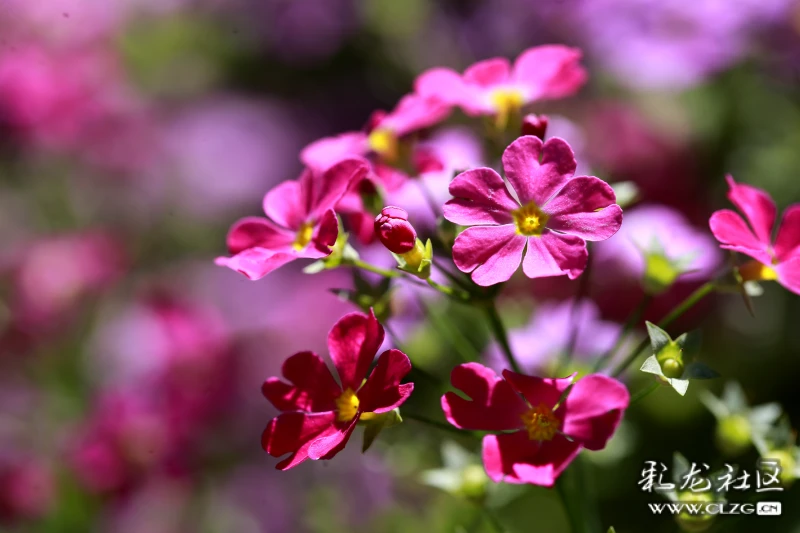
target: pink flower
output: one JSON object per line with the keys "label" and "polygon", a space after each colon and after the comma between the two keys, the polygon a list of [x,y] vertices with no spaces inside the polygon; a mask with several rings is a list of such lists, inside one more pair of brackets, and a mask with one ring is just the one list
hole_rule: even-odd
{"label": "pink flower", "polygon": [[800,204],[793,204],[785,210],[774,241],[772,237],[776,214],[776,207],[770,196],[763,190],[747,185],[737,184],[729,174],[726,178],[729,186],[728,199],[746,216],[747,224],[737,212],[726,209],[713,213],[709,222],[711,231],[724,249],[732,250],[749,256],[756,260],[743,266],[740,270],[745,279],[775,280],[794,293],[800,294]]}
{"label": "pink flower", "polygon": [[[465,399],[452,392],[445,393],[441,401],[447,421],[460,429],[501,432],[497,435],[486,435],[483,440],[483,461],[487,473],[494,482],[527,483],[550,487],[582,448],[593,450],[602,450],[615,431],[629,402],[629,394],[625,386],[612,378],[595,374],[584,377],[573,384],[574,375],[561,379],[548,379],[524,375],[504,370],[502,379],[492,370],[477,363],[467,363],[454,368],[451,375],[451,385],[471,399]],[[560,401],[561,395],[571,387],[566,399]]]}
{"label": "pink flower", "polygon": [[384,246],[391,251],[397,254],[402,254],[408,252],[413,249],[416,241],[416,232],[408,220],[408,213],[400,207],[386,206],[376,218],[374,222],[374,228],[376,233]]}
{"label": "pink flower", "polygon": [[582,55],[580,50],[559,45],[546,45],[530,48],[521,54],[512,67],[506,58],[495,58],[481,61],[471,66],[461,75],[451,69],[443,68],[430,69],[419,76],[415,84],[416,93],[424,97],[435,97],[446,103],[459,106],[468,114],[473,116],[486,115],[496,116],[498,127],[504,128],[510,115],[519,113],[522,107],[534,101],[566,97],[573,94],[583,85],[587,78],[586,71],[578,64]]}
{"label": "pink flower", "polygon": [[368,378],[367,373],[375,355],[384,340],[384,330],[373,314],[367,315],[352,313],[341,318],[333,327],[328,337],[328,349],[339,377],[337,382],[323,360],[314,352],[300,352],[288,358],[283,364],[282,371],[289,384],[274,376],[266,380],[262,388],[263,395],[283,413],[270,421],[262,435],[262,448],[274,457],[291,454],[275,467],[280,470],[289,469],[308,459],[330,459],[343,449],[359,420],[367,420],[377,414],[389,412],[403,404],[413,391],[413,383],[400,385],[400,380],[411,370],[411,364],[404,352],[394,349],[383,351]]}
{"label": "pink flower", "polygon": [[368,171],[367,162],[356,158],[349,158],[341,161],[323,173],[307,169],[298,180],[282,182],[266,194],[263,201],[263,208],[269,218],[247,217],[238,221],[230,230],[227,239],[227,246],[233,257],[219,257],[215,264],[228,267],[243,274],[251,280],[259,279],[279,267],[298,258],[318,259],[329,255],[338,235],[338,223],[333,209],[351,184],[361,179]]}
{"label": "pink flower", "polygon": [[459,225],[470,226],[457,237],[453,249],[453,260],[462,272],[472,272],[472,279],[479,285],[486,286],[507,281],[517,269],[527,247],[522,265],[524,273],[531,278],[566,275],[571,279],[578,277],[584,269],[588,257],[585,240],[596,241],[607,239],[616,233],[622,223],[622,209],[615,203],[615,194],[610,186],[598,178],[585,176],[572,177],[576,168],[575,157],[569,145],[560,138],[552,138],[545,143],[533,136],[522,136],[505,149],[502,159],[505,174],[519,201],[511,196],[502,178],[491,168],[480,168],[469,170],[457,176],[450,184],[450,192],[455,198],[446,203],[443,211],[446,219]]}

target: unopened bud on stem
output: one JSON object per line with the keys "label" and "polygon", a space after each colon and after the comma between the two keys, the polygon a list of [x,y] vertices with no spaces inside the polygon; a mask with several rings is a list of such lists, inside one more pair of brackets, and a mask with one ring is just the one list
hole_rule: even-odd
{"label": "unopened bud on stem", "polygon": [[388,206],[383,208],[380,214],[376,217],[374,225],[376,234],[384,246],[395,254],[403,254],[414,249],[416,240],[416,233],[413,227],[408,221],[408,215],[406,211],[398,207]]}

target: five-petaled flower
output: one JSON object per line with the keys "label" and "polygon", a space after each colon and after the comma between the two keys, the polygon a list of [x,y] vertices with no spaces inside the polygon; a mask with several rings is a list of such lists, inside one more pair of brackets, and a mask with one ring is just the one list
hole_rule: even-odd
{"label": "five-petaled flower", "polygon": [[745,184],[737,184],[731,175],[726,177],[729,187],[728,198],[745,216],[749,224],[745,222],[739,214],[729,209],[720,210],[712,214],[709,222],[711,231],[724,248],[750,256],[755,260],[740,267],[740,271],[744,280],[776,280],[792,292],[800,294],[800,204],[791,205],[785,210],[774,241],[772,236],[776,215],[776,207],[773,201],[765,191]]}
{"label": "five-petaled flower", "polygon": [[282,414],[270,421],[262,435],[262,448],[274,457],[291,454],[275,467],[280,470],[289,469],[308,459],[330,459],[344,448],[359,420],[368,420],[376,415],[389,412],[400,406],[411,395],[413,383],[399,384],[412,367],[407,356],[399,350],[391,349],[381,354],[373,370],[365,380],[371,364],[384,339],[384,330],[371,311],[369,315],[353,313],[344,316],[333,327],[328,338],[329,353],[339,376],[338,384],[323,360],[313,352],[300,352],[290,357],[283,363],[282,372],[289,384],[276,377],[268,378],[262,386],[263,394]]}
{"label": "five-petaled flower", "polygon": [[512,67],[506,58],[487,59],[471,66],[461,75],[449,68],[433,68],[420,75],[415,82],[415,92],[426,97],[435,97],[446,103],[459,106],[470,116],[487,115],[494,116],[498,128],[505,128],[511,116],[519,114],[524,106],[536,100],[562,98],[573,94],[586,82],[587,74],[579,63],[582,54],[580,50],[559,45],[546,45],[528,49],[519,56]]}
{"label": "five-petaled flower", "polygon": [[504,152],[502,159],[505,174],[519,201],[512,197],[500,175],[490,168],[475,168],[459,175],[450,183],[450,194],[455,197],[444,205],[444,217],[451,222],[469,227],[458,236],[453,247],[453,258],[457,267],[464,272],[472,272],[472,278],[478,285],[487,286],[508,280],[517,269],[527,244],[522,266],[525,274],[531,278],[566,275],[571,279],[578,277],[585,268],[588,256],[585,240],[596,241],[605,240],[618,231],[622,221],[622,210],[615,202],[615,194],[610,186],[598,178],[585,176],[573,177],[576,167],[575,157],[569,145],[561,138],[553,138],[544,143],[534,136],[523,136],[514,141]]}
{"label": "five-petaled flower", "polygon": [[499,432],[503,433],[486,435],[483,439],[483,461],[487,473],[494,482],[529,483],[548,487],[553,485],[560,474],[582,449],[602,450],[615,431],[629,403],[629,393],[624,385],[610,377],[595,374],[584,377],[573,384],[574,375],[560,379],[548,379],[524,375],[504,370],[502,379],[492,370],[478,363],[467,363],[454,368],[451,375],[451,384],[471,399],[465,399],[451,391],[442,396],[442,407],[448,421],[460,429]]}
{"label": "five-petaled flower", "polygon": [[243,274],[251,280],[259,279],[279,267],[297,258],[318,259],[329,255],[338,235],[338,222],[334,211],[334,207],[352,183],[363,178],[369,170],[367,162],[359,158],[347,158],[322,173],[307,168],[298,180],[282,182],[267,193],[263,201],[263,208],[269,218],[257,217],[247,217],[240,220],[232,227],[227,236],[227,245],[232,257],[218,257],[215,264],[228,267]]}

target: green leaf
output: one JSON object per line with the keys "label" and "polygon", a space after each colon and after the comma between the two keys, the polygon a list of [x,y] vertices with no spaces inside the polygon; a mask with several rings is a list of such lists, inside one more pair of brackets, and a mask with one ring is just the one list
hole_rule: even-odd
{"label": "green leaf", "polygon": [[727,406],[731,413],[740,413],[745,411],[748,407],[747,399],[741,386],[738,382],[732,381],[726,384],[721,397],[722,401]]}
{"label": "green leaf", "polygon": [[654,374],[658,376],[664,377],[659,363],[655,355],[652,355],[646,359],[640,368],[641,371],[647,373]]}
{"label": "green leaf", "polygon": [[725,418],[731,415],[727,405],[722,401],[707,390],[701,390],[699,393],[699,399],[718,420]]}
{"label": "green leaf", "polygon": [[692,379],[699,380],[714,379],[720,377],[720,374],[703,363],[701,362],[693,362],[685,370],[682,379],[688,380]]}
{"label": "green leaf", "polygon": [[667,333],[656,325],[648,321],[646,324],[654,355],[660,353],[672,340]]}
{"label": "green leaf", "polygon": [[379,414],[369,420],[363,421],[365,428],[363,438],[362,453],[365,453],[371,446],[381,431],[385,429],[401,423],[402,419],[397,408],[387,413]]}

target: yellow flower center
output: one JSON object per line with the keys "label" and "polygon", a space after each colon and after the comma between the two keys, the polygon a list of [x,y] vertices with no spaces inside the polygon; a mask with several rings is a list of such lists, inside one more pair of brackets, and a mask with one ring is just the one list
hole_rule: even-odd
{"label": "yellow flower center", "polygon": [[749,261],[738,269],[743,281],[773,281],[778,279],[778,275],[776,270],[770,266],[765,265],[755,260]]}
{"label": "yellow flower center", "polygon": [[534,202],[531,202],[511,212],[513,218],[516,226],[516,230],[518,234],[526,236],[540,236],[542,233],[549,218]]}
{"label": "yellow flower center", "polygon": [[379,128],[370,133],[368,139],[368,144],[370,149],[380,155],[381,158],[388,163],[393,163],[398,160],[399,154],[398,138],[392,130]]}
{"label": "yellow flower center", "polygon": [[298,251],[302,251],[309,243],[313,236],[313,230],[314,228],[312,222],[304,222],[300,227],[297,232],[295,240],[293,243],[293,248]]}
{"label": "yellow flower center", "polygon": [[520,91],[512,89],[497,89],[491,95],[491,101],[496,111],[495,120],[495,124],[497,128],[502,130],[506,128],[511,116],[520,112],[523,104],[523,96]]}
{"label": "yellow flower center", "polygon": [[357,414],[360,402],[354,391],[350,388],[347,388],[335,401],[337,413],[337,420],[341,422],[350,422]]}
{"label": "yellow flower center", "polygon": [[530,440],[547,441],[551,440],[559,430],[561,422],[554,414],[551,408],[541,403],[539,406],[531,409],[520,416],[527,431]]}

